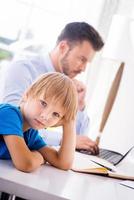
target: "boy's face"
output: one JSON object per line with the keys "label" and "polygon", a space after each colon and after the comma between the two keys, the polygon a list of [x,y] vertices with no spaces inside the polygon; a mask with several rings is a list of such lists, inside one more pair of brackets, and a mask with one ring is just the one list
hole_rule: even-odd
{"label": "boy's face", "polygon": [[59,62],[60,68],[61,68],[63,73],[67,75],[71,78],[73,78],[77,75],[84,71],[85,71],[86,67],[88,62],[91,62],[95,54],[95,51],[91,45],[88,41],[83,41],[82,43],[78,43],[70,49],[70,48],[67,42],[65,41],[64,40],[61,44],[60,49],[60,55]]}
{"label": "boy's face", "polygon": [[37,129],[41,129],[53,126],[57,123],[63,118],[64,114],[64,110],[60,104],[49,98],[46,98],[45,100],[41,97],[36,99],[30,98],[28,97],[25,101],[22,108],[21,108],[24,119],[24,129],[32,128]]}

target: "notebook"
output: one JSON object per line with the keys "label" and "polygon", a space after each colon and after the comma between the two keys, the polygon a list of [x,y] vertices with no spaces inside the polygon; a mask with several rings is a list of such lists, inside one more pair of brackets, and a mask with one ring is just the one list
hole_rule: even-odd
{"label": "notebook", "polygon": [[128,156],[125,156],[116,166],[109,162],[96,156],[90,155],[86,155],[88,154],[83,155],[82,153],[76,152],[74,162],[72,167],[72,171],[76,172],[89,174],[103,176],[112,178],[128,180],[133,180],[134,182],[134,160],[130,160],[129,157],[130,159],[129,153],[132,151],[129,151]]}

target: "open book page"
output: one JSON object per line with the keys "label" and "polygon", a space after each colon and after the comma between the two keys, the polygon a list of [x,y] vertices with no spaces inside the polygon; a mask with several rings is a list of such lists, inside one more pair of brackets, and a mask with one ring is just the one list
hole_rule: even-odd
{"label": "open book page", "polygon": [[[117,175],[122,177],[123,178],[127,177],[129,178],[127,179],[134,180],[134,160],[132,159],[130,159],[129,154],[127,158],[126,156],[116,167],[117,171],[116,170]],[[114,175],[111,171],[110,174],[111,176],[115,176]]]}
{"label": "open book page", "polygon": [[[133,169],[134,167],[134,163],[129,161],[127,158],[124,160],[117,166],[116,167],[107,161],[104,160],[95,156],[86,155],[76,152],[74,161],[73,165],[72,170],[79,172],[89,173],[102,175],[106,175],[110,177],[122,179],[125,179],[134,180],[134,173]],[[108,170],[109,169],[111,170]]]}
{"label": "open book page", "polygon": [[[93,160],[95,160],[91,158],[95,156],[91,156],[91,157],[88,155],[82,154],[78,152],[76,152],[75,155],[75,157],[72,169],[75,171],[84,172],[89,172],[90,170],[90,173],[103,174],[108,174],[108,171],[105,167],[101,166],[98,164],[92,161]],[[108,167],[110,167],[114,169],[115,170],[116,168],[110,163],[106,161]],[[105,162],[102,162],[102,159],[100,159],[102,164],[103,163]]]}
{"label": "open book page", "polygon": [[74,160],[73,167],[77,168],[90,167],[96,167],[100,166],[98,167],[102,166],[103,168],[103,166],[109,168],[114,171],[116,171],[116,167],[111,163],[103,159],[96,156],[83,154],[78,152],[75,152],[75,158]]}

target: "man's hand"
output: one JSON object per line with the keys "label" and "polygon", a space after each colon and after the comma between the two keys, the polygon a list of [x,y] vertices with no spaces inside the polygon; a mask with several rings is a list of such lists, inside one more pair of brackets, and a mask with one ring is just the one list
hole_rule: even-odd
{"label": "man's hand", "polygon": [[85,99],[86,91],[86,87],[82,82],[75,79],[73,79],[73,81],[76,87],[78,94],[78,107],[81,112],[85,107]]}
{"label": "man's hand", "polygon": [[81,149],[91,151],[91,152],[93,155],[97,155],[99,152],[99,148],[96,143],[97,142],[92,141],[89,137],[80,135],[77,135],[76,138],[76,149]]}

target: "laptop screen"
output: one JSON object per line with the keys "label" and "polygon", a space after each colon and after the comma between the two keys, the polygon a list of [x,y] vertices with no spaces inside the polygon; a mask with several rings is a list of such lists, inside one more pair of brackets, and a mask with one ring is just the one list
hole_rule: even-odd
{"label": "laptop screen", "polygon": [[103,148],[116,151],[121,153],[124,154],[133,146],[134,146],[134,90],[133,88],[134,84],[134,80],[133,73],[134,75],[133,68],[130,63],[130,66],[125,65],[125,66],[122,78],[118,92],[114,103],[110,114],[103,130],[102,135],[100,141],[100,147]]}

